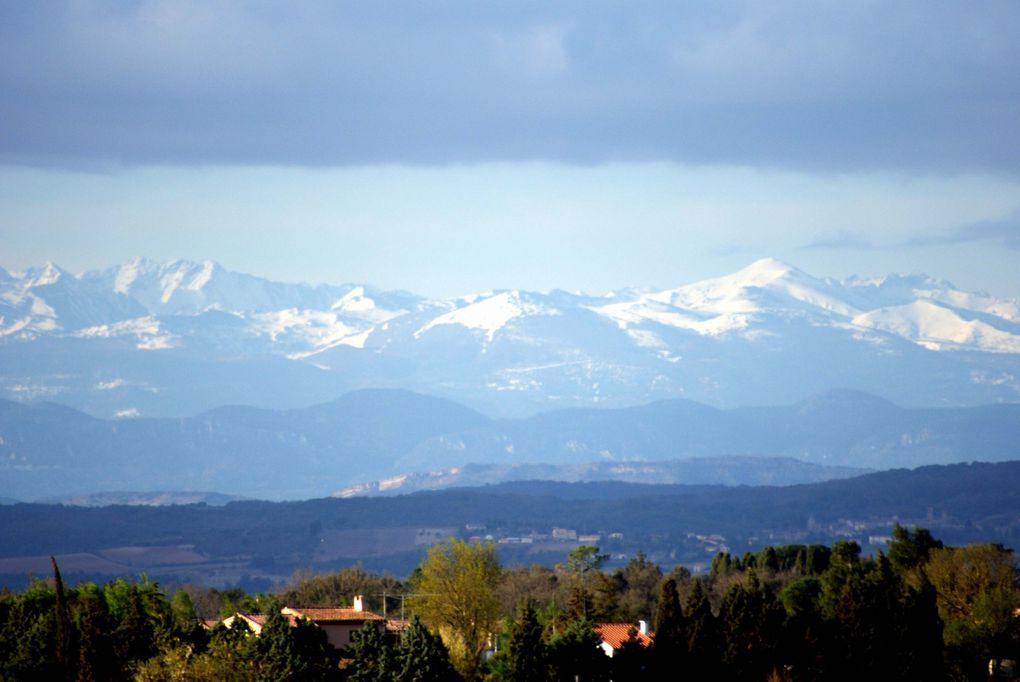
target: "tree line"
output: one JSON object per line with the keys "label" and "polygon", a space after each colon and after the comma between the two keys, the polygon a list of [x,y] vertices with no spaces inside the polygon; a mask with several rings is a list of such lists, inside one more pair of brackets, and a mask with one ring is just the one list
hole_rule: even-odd
{"label": "tree line", "polygon": [[[666,680],[682,679],[808,681],[821,680],[984,680],[999,662],[1020,659],[1020,585],[1013,551],[992,543],[949,548],[925,530],[896,526],[886,552],[867,558],[856,543],[772,546],[741,556],[718,553],[706,575],[693,576],[681,566],[667,573],[640,553],[616,571],[605,570],[606,557],[595,546],[576,546],[557,567],[501,566],[493,545],[452,540],[435,545],[406,581],[356,568],[324,574],[299,573],[271,595],[183,586],[168,591],[146,578],[64,586],[55,561],[53,578],[34,582],[21,592],[0,592],[0,680],[377,680],[381,681]],[[345,652],[334,650],[318,626],[299,620],[291,625],[280,612],[280,606],[338,606],[357,594],[365,595],[367,607],[401,623],[398,636],[367,625]],[[610,659],[599,646],[597,623],[630,623],[628,638]],[[203,622],[239,611],[265,614],[261,634],[255,637],[243,625],[206,627]],[[648,621],[655,638],[645,647],[638,633],[638,621]]]}

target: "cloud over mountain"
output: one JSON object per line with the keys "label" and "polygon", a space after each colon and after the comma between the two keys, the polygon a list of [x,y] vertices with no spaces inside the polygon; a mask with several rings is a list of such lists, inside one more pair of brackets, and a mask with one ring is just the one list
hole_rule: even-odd
{"label": "cloud over mountain", "polygon": [[342,165],[376,163],[440,164],[543,159],[576,163],[658,160],[836,171],[889,169],[934,172],[985,171],[1015,175],[1020,171],[1016,111],[1020,90],[1020,48],[1012,30],[1020,19],[1017,3],[998,1],[981,7],[915,2],[888,4],[749,3],[737,1],[703,4],[656,2],[637,5],[579,2],[547,4],[315,2],[279,5],[148,0],[141,2],[6,3],[0,13],[0,108],[5,124],[0,156],[4,162],[48,165],[159,164],[269,164]]}

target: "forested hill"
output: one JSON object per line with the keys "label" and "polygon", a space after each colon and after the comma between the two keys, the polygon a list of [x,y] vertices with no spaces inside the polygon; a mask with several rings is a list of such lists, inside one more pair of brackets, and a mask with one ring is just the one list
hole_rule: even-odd
{"label": "forested hill", "polygon": [[[429,543],[451,535],[492,537],[507,562],[554,563],[585,536],[620,557],[642,549],[658,561],[697,565],[722,546],[741,552],[770,543],[828,541],[842,537],[856,538],[867,549],[871,538],[887,535],[894,521],[930,527],[949,543],[996,542],[1015,547],[1020,539],[1020,462],[963,464],[881,472],[850,479],[788,487],[733,488],[530,482],[384,498],[324,499],[288,503],[236,502],[215,508],[207,505],[84,508],[34,504],[0,506],[0,574],[6,582],[20,584],[47,555],[92,557],[86,562],[63,558],[67,573],[102,574],[149,572],[152,576],[201,582],[259,576],[268,581],[284,578],[297,568],[330,569],[355,563],[403,575],[417,564]],[[568,538],[551,533],[553,528],[569,529]]]}
{"label": "forested hill", "polygon": [[416,483],[425,487],[490,483],[513,479],[594,480],[616,478],[642,483],[804,483],[859,474],[864,469],[886,469],[977,460],[996,462],[1020,457],[1020,403],[969,408],[907,409],[856,391],[830,391],[789,406],[721,410],[687,400],[666,400],[631,408],[557,410],[526,419],[495,420],[448,400],[403,391],[378,389],[352,392],[326,404],[280,411],[241,407],[223,408],[185,419],[98,419],[57,404],[26,405],[0,400],[0,495],[28,500],[111,491],[151,490],[155,480],[163,490],[220,492],[260,499],[305,499],[366,486],[385,478],[387,491],[410,492]]}

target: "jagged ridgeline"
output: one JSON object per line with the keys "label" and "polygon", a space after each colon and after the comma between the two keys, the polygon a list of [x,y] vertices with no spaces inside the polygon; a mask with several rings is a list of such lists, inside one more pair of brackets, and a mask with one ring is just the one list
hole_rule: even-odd
{"label": "jagged ridgeline", "polygon": [[685,398],[723,407],[787,404],[838,386],[870,392],[906,406],[969,406],[1019,399],[1020,303],[959,290],[947,282],[920,275],[838,281],[815,276],[768,258],[730,275],[664,290],[623,290],[606,294],[507,290],[436,300],[354,284],[319,286],[280,283],[225,270],[214,263],[135,261],[75,277],[52,264],[22,273],[0,273],[0,398],[58,401],[97,416],[189,416],[230,403],[283,409],[323,402],[356,388],[399,387],[455,400],[492,416],[521,416],[556,408],[639,405],[665,398]]}

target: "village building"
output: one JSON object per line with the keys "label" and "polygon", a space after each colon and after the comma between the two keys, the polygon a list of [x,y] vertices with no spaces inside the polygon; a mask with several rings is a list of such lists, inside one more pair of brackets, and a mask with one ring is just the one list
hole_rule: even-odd
{"label": "village building", "polygon": [[612,657],[633,637],[640,645],[646,648],[651,646],[653,638],[648,629],[647,622],[642,620],[635,623],[599,623],[595,625],[595,631],[601,641],[600,646],[607,656]]}
{"label": "village building", "polygon": [[[371,611],[365,610],[362,595],[354,596],[352,607],[296,607],[284,606],[280,610],[293,628],[299,619],[306,619],[324,631],[330,644],[339,650],[347,649],[354,642],[354,633],[360,630],[367,623],[371,623],[381,630],[387,629],[387,622],[384,617]],[[239,621],[244,622],[256,636],[260,634],[267,618],[265,614],[236,613],[220,621],[226,627],[232,627]]]}

